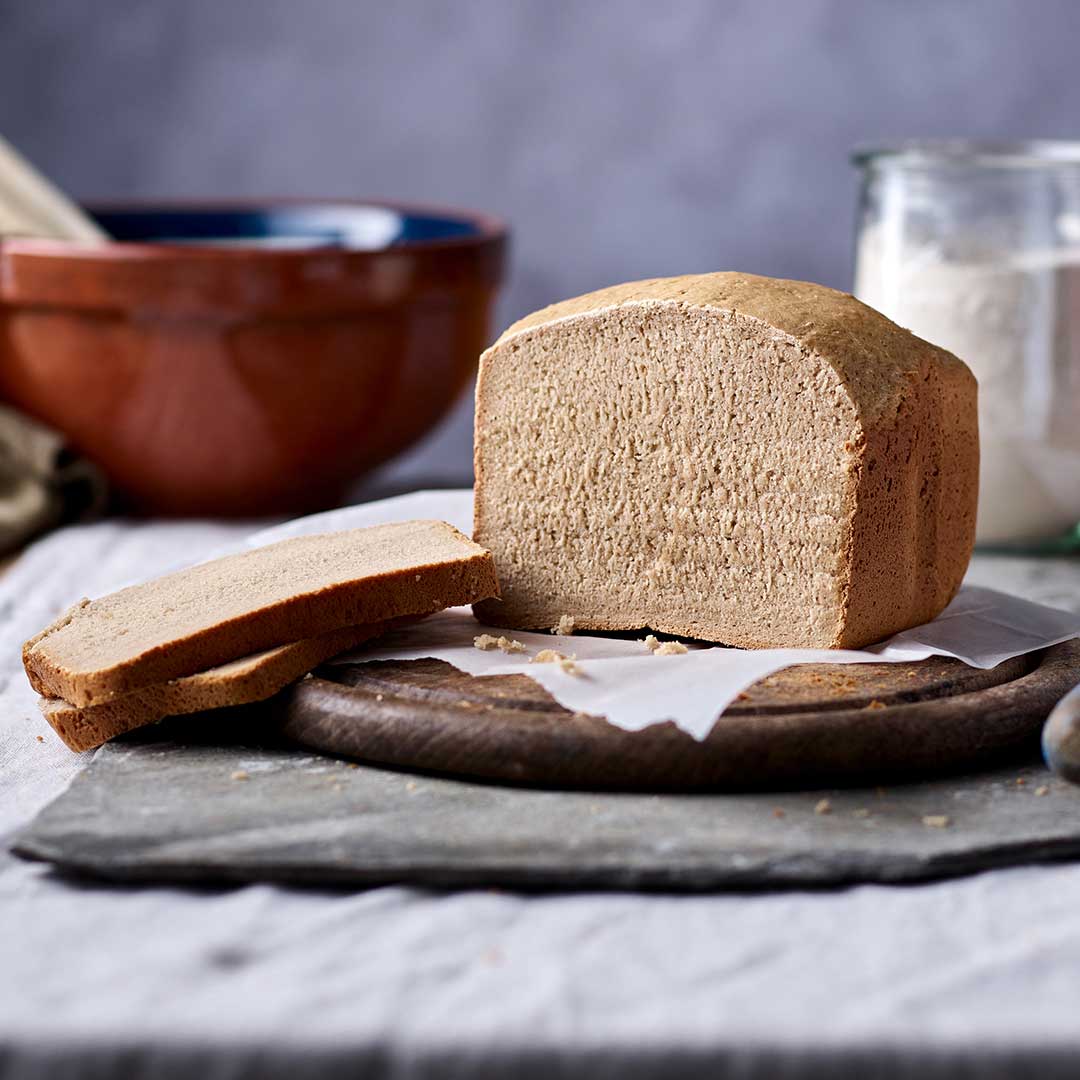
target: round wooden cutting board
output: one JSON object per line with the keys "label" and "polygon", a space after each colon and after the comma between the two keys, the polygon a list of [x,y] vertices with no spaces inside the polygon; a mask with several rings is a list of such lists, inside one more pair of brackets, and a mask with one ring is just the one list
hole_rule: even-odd
{"label": "round wooden cutting board", "polygon": [[526,675],[472,677],[438,660],[376,661],[323,667],[279,698],[276,716],[285,736],[307,747],[370,763],[550,787],[670,791],[784,788],[859,783],[967,768],[1033,750],[1043,721],[1054,704],[1080,677],[1080,641],[1073,641],[981,671],[949,658],[933,658],[913,664],[806,665],[790,668],[759,681],[726,710],[707,739],[699,743],[668,722],[637,732],[622,731],[599,717],[570,713]]}

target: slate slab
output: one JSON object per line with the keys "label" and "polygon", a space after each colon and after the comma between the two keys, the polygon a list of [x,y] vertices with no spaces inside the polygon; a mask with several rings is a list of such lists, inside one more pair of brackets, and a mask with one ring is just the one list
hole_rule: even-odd
{"label": "slate slab", "polygon": [[862,881],[896,882],[962,874],[985,868],[1080,856],[1080,789],[1055,779],[1037,762],[971,775],[885,788],[746,794],[652,794],[552,791],[480,783],[353,764],[265,740],[241,715],[170,722],[102,748],[84,773],[18,837],[14,850],[26,857],[50,861],[66,872],[124,881],[278,881],[357,885],[399,882],[460,886],[660,888],[680,890],[829,885]]}

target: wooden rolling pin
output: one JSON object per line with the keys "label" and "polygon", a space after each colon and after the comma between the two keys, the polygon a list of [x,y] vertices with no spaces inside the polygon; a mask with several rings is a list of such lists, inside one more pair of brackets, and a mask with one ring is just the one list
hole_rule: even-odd
{"label": "wooden rolling pin", "polygon": [[90,244],[104,243],[110,238],[88,215],[28,162],[5,140],[0,136],[0,239],[11,236],[22,236],[58,239]]}

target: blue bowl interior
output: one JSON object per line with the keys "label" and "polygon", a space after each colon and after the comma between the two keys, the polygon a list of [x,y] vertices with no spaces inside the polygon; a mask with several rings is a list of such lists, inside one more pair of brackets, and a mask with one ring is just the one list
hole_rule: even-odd
{"label": "blue bowl interior", "polygon": [[329,247],[357,250],[369,250],[476,235],[479,230],[472,222],[461,218],[407,213],[372,205],[323,205],[246,210],[223,208],[191,209],[138,209],[92,212],[95,219],[115,240],[133,242],[160,242],[198,245],[288,248]]}

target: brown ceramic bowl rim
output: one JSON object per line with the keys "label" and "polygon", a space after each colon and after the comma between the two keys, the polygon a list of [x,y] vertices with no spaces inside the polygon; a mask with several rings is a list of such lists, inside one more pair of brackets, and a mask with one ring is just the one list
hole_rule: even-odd
{"label": "brown ceramic bowl rim", "polygon": [[376,247],[315,244],[287,247],[243,243],[244,237],[231,238],[229,244],[198,243],[198,238],[170,241],[118,240],[95,245],[38,238],[7,238],[0,242],[0,309],[22,307],[94,311],[136,310],[175,317],[295,317],[388,308],[425,297],[442,297],[497,287],[504,276],[510,232],[501,219],[477,212],[378,199],[261,199],[141,200],[88,203],[97,212],[223,213],[250,214],[295,208],[382,209],[403,216],[440,218],[465,225],[469,231],[459,235],[409,239]]}
{"label": "brown ceramic bowl rim", "polygon": [[466,249],[507,239],[509,229],[505,220],[495,215],[445,205],[370,198],[350,198],[281,196],[268,198],[88,200],[82,205],[92,213],[153,211],[174,212],[199,211],[256,212],[260,210],[297,207],[372,207],[410,216],[441,217],[466,222],[476,231],[460,236],[413,240],[372,248],[327,248],[319,246],[302,246],[294,248],[270,248],[254,243],[247,245],[241,239],[226,246],[188,242],[111,240],[99,245],[57,239],[15,236],[0,238],[0,254],[46,256],[84,260],[163,259],[234,259],[255,257],[293,262],[331,251],[350,260],[376,259],[390,253]]}

